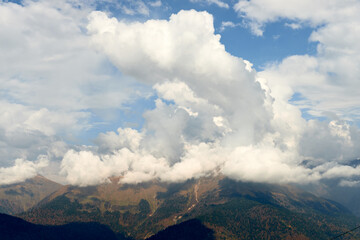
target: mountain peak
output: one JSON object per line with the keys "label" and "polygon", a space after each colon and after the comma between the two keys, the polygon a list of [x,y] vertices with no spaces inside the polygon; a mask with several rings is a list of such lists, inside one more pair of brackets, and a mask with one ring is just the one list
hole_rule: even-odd
{"label": "mountain peak", "polygon": [[18,183],[9,185],[5,185],[0,187],[0,212],[4,213],[13,214],[19,213],[27,210],[39,203],[41,200],[50,194],[58,190],[62,185],[48,179],[40,175],[34,177],[23,182]]}

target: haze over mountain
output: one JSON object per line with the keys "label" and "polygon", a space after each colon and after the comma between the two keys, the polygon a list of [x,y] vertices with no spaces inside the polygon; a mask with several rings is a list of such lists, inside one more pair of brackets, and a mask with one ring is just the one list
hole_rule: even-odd
{"label": "haze over mountain", "polygon": [[[301,188],[314,194],[340,203],[350,210],[351,210],[354,215],[360,216],[360,205],[358,200],[360,199],[360,187],[355,183],[342,180],[338,178],[332,179],[326,179],[316,183],[305,185],[297,185]],[[356,159],[348,162],[343,166],[347,166],[358,167],[360,164],[360,159]]]}

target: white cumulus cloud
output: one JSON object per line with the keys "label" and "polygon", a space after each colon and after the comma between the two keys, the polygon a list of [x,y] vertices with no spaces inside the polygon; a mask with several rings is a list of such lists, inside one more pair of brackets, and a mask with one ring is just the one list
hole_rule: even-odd
{"label": "white cumulus cloud", "polygon": [[44,156],[39,156],[37,162],[29,161],[20,158],[15,160],[15,162],[13,166],[9,167],[1,167],[0,170],[0,185],[6,184],[10,184],[23,181],[29,178],[36,176],[40,170],[48,165],[48,159]]}
{"label": "white cumulus cloud", "polygon": [[[220,36],[214,33],[213,20],[211,14],[189,10],[173,14],[169,20],[151,20],[144,22],[127,22],[108,17],[104,12],[94,12],[89,16],[90,21],[87,27],[94,47],[105,53],[120,70],[141,82],[152,85],[158,97],[155,101],[155,108],[144,112],[144,127],[140,130],[118,129],[118,133],[112,132],[100,134],[96,142],[97,146],[84,157],[82,152],[70,151],[62,164],[63,171],[70,183],[84,185],[106,181],[107,177],[121,174],[123,182],[134,183],[156,179],[164,181],[182,181],[215,173],[221,173],[238,180],[279,183],[290,182],[304,183],[317,181],[323,178],[347,178],[347,175],[331,174],[342,170],[335,163],[356,156],[359,136],[359,130],[344,121],[335,119],[323,122],[317,120],[307,121],[302,118],[300,108],[289,103],[294,93],[293,85],[284,83],[280,76],[274,80],[274,74],[265,71],[258,74],[248,61],[229,55],[220,41]],[[296,64],[293,69],[285,68],[292,74],[316,67],[317,61],[312,57],[307,57],[301,69]],[[81,167],[83,158],[92,159],[90,165],[102,170],[100,174],[88,173]],[[318,81],[324,81],[320,74],[310,72],[308,76],[303,76],[305,82],[308,77],[318,77]],[[332,157],[328,159],[330,152],[325,149],[337,143],[338,148],[332,148]],[[313,148],[323,140],[323,145],[319,149]],[[303,164],[303,159],[309,159],[310,165]],[[316,133],[319,127],[322,135]],[[109,158],[117,160],[110,163]],[[342,154],[346,150],[348,155]]]}

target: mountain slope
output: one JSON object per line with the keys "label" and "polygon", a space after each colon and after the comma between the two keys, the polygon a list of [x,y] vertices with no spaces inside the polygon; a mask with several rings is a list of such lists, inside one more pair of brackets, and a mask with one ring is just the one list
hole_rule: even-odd
{"label": "mountain slope", "polygon": [[20,183],[0,186],[0,213],[14,214],[22,212],[27,210],[34,206],[38,203],[44,198],[50,194],[60,189],[61,185],[43,177],[39,175],[33,178],[32,178]]}
{"label": "mountain slope", "polygon": [[[359,217],[360,217],[360,183],[359,179],[352,179],[352,181],[345,181],[340,178],[336,178],[332,179],[323,179],[319,182],[307,185],[300,186],[303,188],[310,192],[311,192],[318,196],[333,200],[341,204],[347,208],[352,211],[352,213]],[[343,163],[343,166],[349,166],[353,168],[360,167],[360,159],[355,159],[350,161]]]}
{"label": "mountain slope", "polygon": [[31,222],[45,224],[65,224],[73,221],[86,222],[95,221],[110,226],[113,231],[138,239],[147,238],[168,227],[192,219],[197,219],[208,228],[213,229],[216,239],[287,239],[327,239],[349,229],[357,224],[358,219],[352,216],[349,211],[337,203],[323,199],[288,185],[275,185],[237,182],[218,176],[189,181],[179,184],[168,184],[156,182],[134,185],[124,185],[114,182],[94,187],[82,187],[66,186],[46,198],[37,207],[19,216]]}

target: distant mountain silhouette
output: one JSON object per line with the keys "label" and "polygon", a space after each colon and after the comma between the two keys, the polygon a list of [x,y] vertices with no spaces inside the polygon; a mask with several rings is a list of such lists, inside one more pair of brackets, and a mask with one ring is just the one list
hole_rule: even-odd
{"label": "distant mountain silhouette", "polygon": [[0,239],[3,240],[63,240],[67,239],[82,240],[117,240],[115,233],[112,232],[108,226],[102,225],[98,223],[72,223],[60,226],[46,226],[33,224],[25,221],[19,218],[4,214],[0,214]]}

